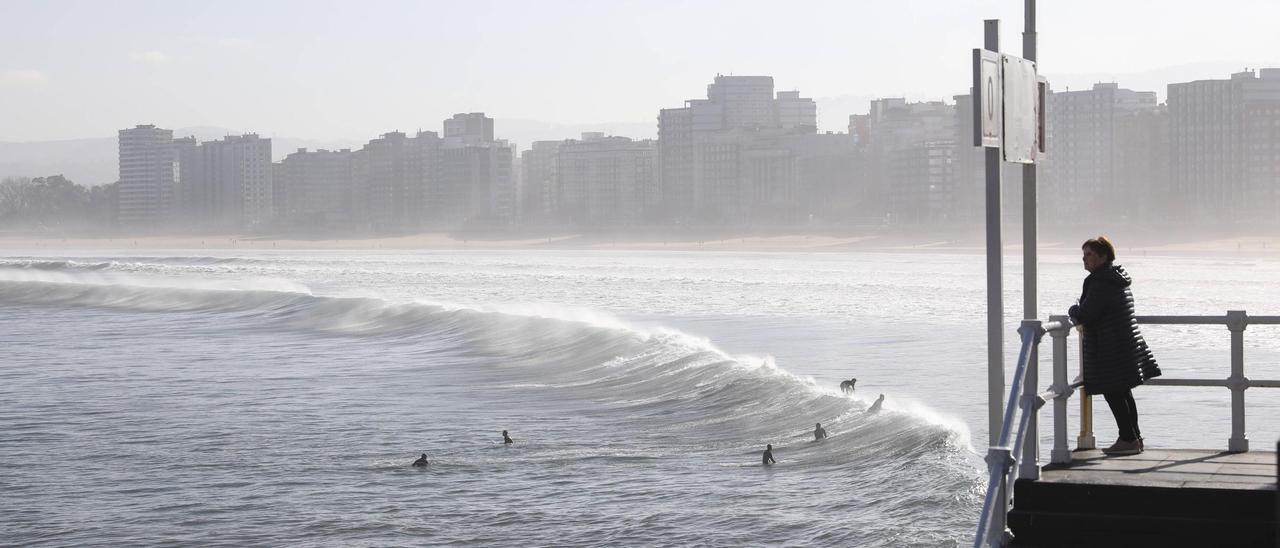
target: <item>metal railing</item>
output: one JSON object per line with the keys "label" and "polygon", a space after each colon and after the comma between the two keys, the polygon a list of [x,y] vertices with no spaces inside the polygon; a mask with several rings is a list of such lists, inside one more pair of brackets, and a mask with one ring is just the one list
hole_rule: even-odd
{"label": "metal railing", "polygon": [[[1066,316],[1051,316],[1049,321],[1024,320],[1018,330],[1021,338],[1021,346],[997,443],[988,449],[987,460],[990,478],[974,544],[975,548],[1005,545],[1011,538],[1006,526],[1014,479],[1040,479],[1038,420],[1038,409],[1048,401],[1053,400],[1054,446],[1049,456],[1053,464],[1070,464],[1072,454],[1067,441],[1067,400],[1083,382],[1067,382],[1067,341],[1072,325]],[[1224,380],[1154,378],[1144,384],[1156,386],[1201,386],[1230,388],[1232,395],[1232,431],[1227,450],[1231,452],[1248,452],[1248,441],[1245,432],[1244,391],[1251,387],[1280,387],[1280,380],[1250,380],[1244,374],[1243,332],[1249,324],[1280,325],[1280,316],[1248,316],[1245,311],[1228,311],[1225,316],[1137,316],[1139,324],[1206,325],[1226,325],[1231,333],[1231,375]],[[1034,391],[1038,381],[1037,347],[1046,332],[1052,336],[1053,384],[1044,392]],[[1081,405],[1081,426],[1076,449],[1092,449],[1096,447],[1093,434],[1091,396],[1082,390]],[[1018,411],[1017,432],[1013,432],[1014,416]]]}

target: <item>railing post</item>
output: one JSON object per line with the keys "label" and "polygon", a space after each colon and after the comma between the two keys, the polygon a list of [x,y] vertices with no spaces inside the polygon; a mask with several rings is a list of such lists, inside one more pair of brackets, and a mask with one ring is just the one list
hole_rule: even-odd
{"label": "railing post", "polygon": [[1063,326],[1051,332],[1052,340],[1053,382],[1055,389],[1062,395],[1054,399],[1053,405],[1054,415],[1054,446],[1051,452],[1051,464],[1065,464],[1071,462],[1071,454],[1067,440],[1068,435],[1067,416],[1068,404],[1066,395],[1072,390],[1068,388],[1067,371],[1067,337],[1071,331],[1068,317],[1060,315],[1050,316],[1050,322],[1058,322]]}
{"label": "railing post", "polygon": [[1246,312],[1242,310],[1227,311],[1226,320],[1227,326],[1231,333],[1231,375],[1227,380],[1227,385],[1231,391],[1232,433],[1228,448],[1230,452],[1249,452],[1248,440],[1245,431],[1245,409],[1244,392],[1248,385],[1248,381],[1244,374],[1243,339],[1243,334],[1248,324],[1248,318]]}
{"label": "railing post", "polygon": [[[1092,404],[1091,395],[1082,387],[1080,393],[1080,429],[1077,441],[1077,450],[1096,449],[1096,440],[1092,428]],[[1082,379],[1084,368],[1083,361],[1084,357],[1083,348],[1084,330],[1083,326],[1077,326],[1077,331],[1079,335],[1079,370]]]}
{"label": "railing post", "polygon": [[1023,324],[1028,328],[1024,337],[1029,335],[1033,341],[1028,356],[1020,400],[1023,414],[1031,414],[1026,430],[1021,436],[1023,445],[1016,478],[1038,480],[1040,475],[1038,422],[1039,410],[1035,403],[1038,397],[1038,346],[1044,333],[1041,320],[1024,320]]}

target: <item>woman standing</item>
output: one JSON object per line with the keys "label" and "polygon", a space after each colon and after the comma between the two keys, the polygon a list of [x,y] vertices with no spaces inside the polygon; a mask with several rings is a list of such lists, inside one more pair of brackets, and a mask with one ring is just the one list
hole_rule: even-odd
{"label": "woman standing", "polygon": [[1115,264],[1115,247],[1103,236],[1087,240],[1082,246],[1084,268],[1090,273],[1084,281],[1082,293],[1078,303],[1070,308],[1069,315],[1073,322],[1084,327],[1082,352],[1084,387],[1089,394],[1102,394],[1114,415],[1119,432],[1119,439],[1103,452],[1110,455],[1129,455],[1141,453],[1144,448],[1138,421],[1138,413],[1131,389],[1162,373],[1139,330],[1131,290],[1132,280],[1121,266]]}

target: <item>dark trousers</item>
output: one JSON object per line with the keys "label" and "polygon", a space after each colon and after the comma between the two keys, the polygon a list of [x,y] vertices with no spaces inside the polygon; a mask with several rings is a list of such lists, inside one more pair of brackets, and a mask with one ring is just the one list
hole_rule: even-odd
{"label": "dark trousers", "polygon": [[1117,424],[1120,439],[1124,441],[1129,442],[1139,439],[1141,435],[1138,423],[1138,413],[1131,389],[1126,389],[1121,391],[1110,392],[1103,395],[1111,410]]}

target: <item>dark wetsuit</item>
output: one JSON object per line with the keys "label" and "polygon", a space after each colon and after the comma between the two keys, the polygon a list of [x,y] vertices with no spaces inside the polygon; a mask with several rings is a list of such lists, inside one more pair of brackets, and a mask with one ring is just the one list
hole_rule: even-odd
{"label": "dark wetsuit", "polygon": [[770,465],[776,463],[772,455],[772,451],[767,449],[764,452],[762,456],[762,465]]}
{"label": "dark wetsuit", "polygon": [[428,466],[429,462],[425,456],[423,456],[413,462],[413,466],[418,467],[423,467]]}

